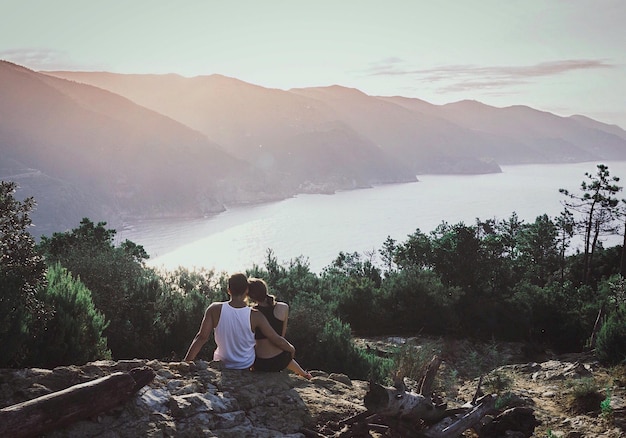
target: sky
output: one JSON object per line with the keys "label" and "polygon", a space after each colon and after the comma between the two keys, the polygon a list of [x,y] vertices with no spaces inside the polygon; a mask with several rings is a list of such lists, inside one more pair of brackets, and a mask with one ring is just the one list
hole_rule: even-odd
{"label": "sky", "polygon": [[356,88],[370,95],[416,97],[438,105],[468,99],[499,107],[526,105],[563,116],[581,114],[626,129],[626,0],[250,0],[53,0],[0,0],[0,58],[36,70],[109,71],[119,73],[175,73],[186,77],[220,74],[265,87],[283,89],[335,85]]}

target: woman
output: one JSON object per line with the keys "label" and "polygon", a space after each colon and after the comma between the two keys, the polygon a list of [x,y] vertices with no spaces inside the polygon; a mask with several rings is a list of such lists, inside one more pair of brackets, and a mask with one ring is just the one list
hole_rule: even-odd
{"label": "woman", "polygon": [[[255,350],[256,358],[252,368],[256,371],[262,371],[277,372],[286,368],[307,379],[312,379],[311,374],[307,372],[292,358],[291,354],[282,350],[269,341],[261,331],[257,330],[255,333],[256,345]],[[256,305],[254,308],[261,312],[266,318],[270,324],[278,334],[284,337],[287,327],[289,307],[286,303],[276,301],[275,296],[267,294],[267,284],[261,279],[251,277],[248,281],[249,285],[248,290],[248,296]]]}

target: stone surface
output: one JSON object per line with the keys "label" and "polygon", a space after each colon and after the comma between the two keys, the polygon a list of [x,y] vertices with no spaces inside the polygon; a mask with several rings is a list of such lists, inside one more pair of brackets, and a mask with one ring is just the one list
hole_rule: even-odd
{"label": "stone surface", "polygon": [[[369,388],[368,382],[352,380],[346,375],[313,370],[310,381],[288,372],[270,373],[224,370],[219,362],[162,362],[154,360],[127,360],[123,361],[99,361],[80,366],[59,367],[52,370],[40,369],[0,370],[0,407],[9,406],[119,371],[129,371],[134,368],[148,366],[156,372],[154,380],[140,390],[132,400],[121,406],[92,418],[46,434],[47,438],[203,437],[295,438],[305,437],[306,430],[312,430],[324,436],[331,436],[341,429],[340,421],[365,411],[362,399]],[[602,380],[604,371],[591,359],[582,357],[577,360],[549,360],[545,362],[502,366],[497,371],[511,374],[513,381],[508,398],[510,406],[525,406],[531,408],[535,417],[541,422],[533,436],[551,436],[616,438],[626,436],[623,426],[626,409],[626,391],[621,380],[611,382],[611,406],[615,417],[609,421],[597,412],[584,415],[568,412],[565,400],[572,389],[567,384],[580,379],[594,377]],[[463,383],[455,400],[446,400],[448,407],[456,407],[471,399],[477,381]],[[381,436],[371,431],[371,438]],[[517,436],[510,430],[508,436]]]}

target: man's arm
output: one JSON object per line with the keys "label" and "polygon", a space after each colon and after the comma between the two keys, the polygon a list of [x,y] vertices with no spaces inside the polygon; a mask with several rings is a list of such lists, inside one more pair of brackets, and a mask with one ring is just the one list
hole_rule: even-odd
{"label": "man's arm", "polygon": [[193,361],[203,346],[208,340],[212,331],[216,324],[216,320],[213,315],[218,303],[212,303],[206,310],[199,330],[192,342],[184,359],[184,361]]}
{"label": "man's arm", "polygon": [[271,326],[263,314],[255,310],[253,310],[251,314],[251,318],[253,323],[253,330],[260,329],[267,339],[282,350],[287,351],[291,354],[292,358],[295,356],[295,350],[294,346],[290,343],[283,337],[277,334],[275,330]]}

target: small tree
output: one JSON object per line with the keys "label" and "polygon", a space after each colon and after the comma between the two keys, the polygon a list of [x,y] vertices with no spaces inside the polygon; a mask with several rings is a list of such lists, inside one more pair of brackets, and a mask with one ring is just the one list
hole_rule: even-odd
{"label": "small tree", "polygon": [[16,183],[0,181],[0,343],[2,350],[0,357],[0,366],[19,366],[26,356],[27,339],[35,334],[37,329],[43,326],[47,315],[45,308],[36,296],[37,288],[45,284],[45,265],[43,259],[36,253],[34,240],[28,230],[31,225],[30,213],[36,205],[34,199],[30,197],[21,202],[14,197],[17,187]]}
{"label": "small tree", "polygon": [[571,212],[566,207],[561,213],[559,217],[554,221],[557,228],[557,243],[559,254],[559,283],[562,288],[565,283],[566,252],[569,247],[574,231],[575,221]]}
{"label": "small tree", "polygon": [[394,270],[396,254],[397,252],[398,246],[395,240],[390,237],[392,236],[388,236],[383,244],[383,248],[378,251],[382,259],[387,273],[390,273]]}
{"label": "small tree", "polygon": [[559,192],[568,197],[570,201],[564,201],[565,207],[578,212],[581,216],[577,224],[578,228],[582,230],[584,239],[583,280],[584,285],[588,283],[594,251],[597,247],[599,236],[615,234],[617,230],[615,221],[619,215],[619,200],[614,196],[623,188],[615,184],[619,181],[619,177],[611,177],[608,166],[601,164],[597,164],[597,174],[584,173],[588,181],[583,180],[581,187],[582,194],[574,194],[565,189],[559,189]]}
{"label": "small tree", "polygon": [[107,347],[107,340],[102,334],[107,325],[103,314],[96,309],[93,303],[91,293],[83,283],[73,278],[67,270],[57,263],[49,268],[47,273],[48,283],[41,293],[41,300],[54,310],[54,314],[47,323],[45,331],[39,336],[30,362],[38,366],[53,367],[72,364],[83,364],[89,361],[103,359],[111,359],[111,354]]}

